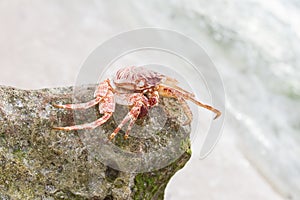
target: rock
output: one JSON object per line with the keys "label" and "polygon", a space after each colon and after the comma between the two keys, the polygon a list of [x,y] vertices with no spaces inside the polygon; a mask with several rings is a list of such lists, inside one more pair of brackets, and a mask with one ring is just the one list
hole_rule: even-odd
{"label": "rock", "polygon": [[117,105],[116,110],[112,118],[103,125],[93,130],[81,131],[62,131],[52,130],[53,126],[69,126],[75,124],[90,122],[101,116],[98,111],[97,106],[83,111],[73,111],[54,108],[53,103],[70,103],[74,101],[84,102],[93,98],[94,85],[75,89],[76,97],[73,98],[73,87],[33,90],[20,90],[15,88],[1,86],[0,92],[0,199],[41,199],[45,200],[62,199],[155,199],[163,199],[165,187],[172,176],[187,163],[191,153],[189,137],[190,126],[182,127],[181,122],[185,118],[179,105],[176,100],[167,98],[162,99],[158,107],[153,109],[145,118],[138,119],[127,140],[123,139],[124,131],[120,132],[113,141],[108,141],[108,137],[127,113],[129,108],[125,106]]}

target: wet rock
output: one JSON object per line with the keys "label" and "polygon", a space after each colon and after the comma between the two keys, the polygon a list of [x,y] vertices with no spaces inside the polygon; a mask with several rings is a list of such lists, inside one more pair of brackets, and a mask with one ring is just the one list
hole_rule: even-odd
{"label": "wet rock", "polygon": [[138,119],[131,132],[130,136],[127,140],[123,138],[126,126],[116,137],[113,141],[108,141],[108,137],[117,126],[129,110],[128,106],[117,105],[114,115],[103,125],[93,130],[81,131],[56,131],[51,128],[55,126],[67,126],[89,122],[101,117],[96,106],[82,111],[73,111],[54,108],[52,104],[57,103],[85,102],[93,98],[94,85],[73,89],[72,87],[34,90],[20,90],[15,88],[1,86],[0,92],[0,199],[127,199],[163,199],[164,191],[169,179],[186,164],[190,157],[190,143],[189,138],[190,126],[182,127],[181,123],[185,118],[177,101],[173,99],[162,99],[158,107],[152,109],[146,117]]}

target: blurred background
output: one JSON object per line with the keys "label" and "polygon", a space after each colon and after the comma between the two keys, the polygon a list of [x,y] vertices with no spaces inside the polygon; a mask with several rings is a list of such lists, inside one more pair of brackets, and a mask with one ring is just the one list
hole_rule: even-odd
{"label": "blurred background", "polygon": [[15,0],[13,1],[0,1],[0,84],[26,89],[34,89],[74,85],[82,63],[97,46],[109,38],[123,31],[144,27],[160,27],[178,31],[194,39],[205,49],[215,64],[224,82],[227,101],[226,119],[222,137],[213,152],[205,160],[199,160],[199,146],[196,140],[193,144],[193,156],[189,163],[169,183],[165,198],[169,200],[192,199],[227,200],[267,200],[300,199],[300,38],[300,0],[215,0],[207,1],[179,0],[161,1],[157,0],[147,1],[91,1],[67,1],[55,0],[51,1]]}

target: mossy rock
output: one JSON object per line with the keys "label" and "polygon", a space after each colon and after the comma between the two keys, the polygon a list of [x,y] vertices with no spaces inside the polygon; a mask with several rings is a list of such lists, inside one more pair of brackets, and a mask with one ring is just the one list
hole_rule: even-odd
{"label": "mossy rock", "polygon": [[[123,139],[124,131],[120,132],[114,140],[107,143],[107,137],[115,129],[119,122],[126,114],[129,108],[125,106],[118,105],[113,117],[103,125],[95,130],[66,132],[53,130],[52,126],[64,126],[92,121],[100,117],[97,106],[84,111],[75,112],[54,108],[52,103],[69,103],[75,100],[83,102],[92,99],[94,86],[85,86],[81,88],[76,88],[76,98],[73,98],[73,87],[33,90],[20,90],[15,88],[2,86],[0,92],[0,199],[81,199],[163,199],[165,189],[168,182],[173,175],[186,164],[191,155],[189,136],[190,132],[190,126],[183,127],[181,123],[185,117],[176,99],[162,98],[159,106],[152,111],[147,117],[138,120],[128,140]],[[113,160],[105,159],[105,153],[110,156],[113,152],[104,152],[100,147],[109,144],[119,149],[141,158],[140,166],[135,165],[134,159],[121,160],[117,158]],[[153,130],[158,126],[162,119],[166,120],[159,129]],[[128,166],[133,166],[132,171],[126,170]]]}

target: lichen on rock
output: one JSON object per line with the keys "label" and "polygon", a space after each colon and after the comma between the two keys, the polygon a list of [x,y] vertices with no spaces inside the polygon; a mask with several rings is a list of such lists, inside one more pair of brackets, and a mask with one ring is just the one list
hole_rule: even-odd
{"label": "lichen on rock", "polygon": [[[128,111],[128,106],[117,105],[113,118],[97,129],[86,131],[56,131],[51,128],[55,125],[64,126],[93,121],[100,116],[97,107],[75,113],[71,111],[54,108],[52,103],[69,103],[74,100],[72,87],[35,90],[20,90],[15,88],[1,86],[0,91],[1,96],[0,103],[0,199],[107,199],[163,199],[164,191],[169,180],[177,171],[183,167],[190,157],[189,126],[183,127],[180,122],[184,117],[176,100],[166,98],[161,100],[160,106],[156,108],[145,118],[137,120],[136,124],[129,138],[124,141],[122,130],[111,143],[115,147],[107,144],[107,137],[116,127],[121,119]],[[76,94],[77,101],[86,101],[92,98],[94,86],[87,86],[74,90],[80,92]],[[124,152],[129,154],[133,159],[124,159]],[[176,112],[177,116],[169,114],[168,109]],[[121,149],[123,153],[119,160],[118,153]],[[163,118],[166,123],[160,124]],[[156,130],[157,125],[162,126]],[[131,171],[122,169],[133,169]],[[136,163],[134,159],[138,159]]]}

